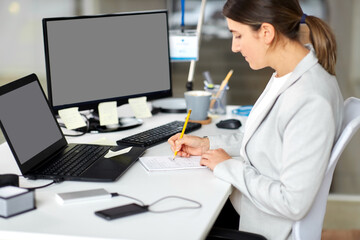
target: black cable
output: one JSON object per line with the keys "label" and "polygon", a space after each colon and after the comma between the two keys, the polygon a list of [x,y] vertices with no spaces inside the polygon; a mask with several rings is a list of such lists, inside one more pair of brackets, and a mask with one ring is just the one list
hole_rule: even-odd
{"label": "black cable", "polygon": [[[55,183],[60,183],[64,180],[58,179],[54,179],[53,181],[47,184],[41,186],[35,187],[28,187],[30,188],[26,187],[22,187],[20,188],[31,190],[31,191],[34,190],[42,188],[44,188],[51,185]],[[19,175],[19,177],[24,177],[23,175]]]}
{"label": "black cable", "polygon": [[41,186],[28,188],[24,187],[22,187],[22,188],[30,190],[34,190],[46,187],[51,185],[57,182],[53,181],[49,183]]}
{"label": "black cable", "polygon": [[141,202],[141,205],[145,206],[145,203],[139,199],[126,195],[117,193],[111,193],[112,197],[115,197],[120,196],[132,199],[139,202],[140,204]]}

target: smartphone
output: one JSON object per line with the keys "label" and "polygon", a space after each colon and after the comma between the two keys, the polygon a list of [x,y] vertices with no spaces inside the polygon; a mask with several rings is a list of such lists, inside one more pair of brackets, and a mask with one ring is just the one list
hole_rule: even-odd
{"label": "smartphone", "polygon": [[96,211],[95,214],[100,217],[104,218],[107,220],[111,220],[127,216],[141,213],[149,211],[148,210],[148,206],[143,206],[133,203],[134,204],[130,204],[112,208]]}

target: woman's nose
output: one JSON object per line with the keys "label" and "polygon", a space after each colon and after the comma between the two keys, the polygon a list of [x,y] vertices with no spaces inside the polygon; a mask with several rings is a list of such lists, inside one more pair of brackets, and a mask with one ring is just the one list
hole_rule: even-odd
{"label": "woman's nose", "polygon": [[232,41],[232,52],[236,53],[240,52],[240,47],[238,43],[237,45],[235,41],[234,41]]}

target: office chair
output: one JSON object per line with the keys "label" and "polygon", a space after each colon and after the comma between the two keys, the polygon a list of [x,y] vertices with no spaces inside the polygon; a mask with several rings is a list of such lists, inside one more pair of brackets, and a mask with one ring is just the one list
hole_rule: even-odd
{"label": "office chair", "polygon": [[340,156],[348,143],[359,128],[360,126],[360,99],[351,97],[344,102],[344,116],[342,128],[342,131],[332,150],[328,166],[324,178],[311,209],[304,218],[294,223],[292,229],[293,233],[292,233],[295,240],[320,240],[322,231],[323,222],[326,210],[327,199],[333,176],[334,170]]}

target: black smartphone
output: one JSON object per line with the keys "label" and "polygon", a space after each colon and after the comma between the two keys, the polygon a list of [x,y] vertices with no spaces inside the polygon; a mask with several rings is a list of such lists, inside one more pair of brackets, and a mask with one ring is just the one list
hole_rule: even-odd
{"label": "black smartphone", "polygon": [[112,208],[96,211],[95,214],[100,217],[104,218],[107,220],[111,220],[127,216],[141,213],[149,211],[148,210],[148,206],[143,206],[133,203],[134,204],[130,204]]}

